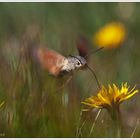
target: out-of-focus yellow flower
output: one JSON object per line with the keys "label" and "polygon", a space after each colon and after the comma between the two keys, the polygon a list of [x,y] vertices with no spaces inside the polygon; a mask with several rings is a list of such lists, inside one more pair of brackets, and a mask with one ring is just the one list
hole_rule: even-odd
{"label": "out-of-focus yellow flower", "polygon": [[88,108],[82,110],[85,111],[89,111],[94,108],[107,108],[105,109],[112,110],[114,108],[118,108],[120,104],[121,103],[125,100],[126,100],[130,98],[138,92],[139,91],[134,88],[137,86],[134,86],[130,91],[129,89],[130,87],[126,84],[128,83],[124,83],[123,85],[122,83],[120,90],[114,83],[111,87],[111,85],[108,85],[108,88],[105,88],[103,85],[101,89],[96,96],[92,96],[88,98],[84,101],[81,103],[87,106]]}
{"label": "out-of-focus yellow flower", "polygon": [[100,47],[111,48],[115,48],[120,46],[120,45],[124,40],[126,35],[126,31],[124,25],[122,23],[118,22],[112,22],[99,29],[99,30],[93,37],[93,43],[98,46]]}

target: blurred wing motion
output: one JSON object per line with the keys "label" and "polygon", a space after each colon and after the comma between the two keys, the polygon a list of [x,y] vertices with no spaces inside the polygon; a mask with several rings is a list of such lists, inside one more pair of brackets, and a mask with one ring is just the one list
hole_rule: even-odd
{"label": "blurred wing motion", "polygon": [[85,58],[86,60],[87,58],[87,56],[89,52],[89,43],[87,39],[85,37],[81,36],[80,36],[77,41],[76,43],[78,51],[79,51],[79,55]]}
{"label": "blurred wing motion", "polygon": [[47,48],[38,47],[38,49],[37,47],[35,53],[39,62],[43,68],[49,71],[52,75],[57,76],[60,74],[62,68],[64,63],[65,57],[54,51]]}

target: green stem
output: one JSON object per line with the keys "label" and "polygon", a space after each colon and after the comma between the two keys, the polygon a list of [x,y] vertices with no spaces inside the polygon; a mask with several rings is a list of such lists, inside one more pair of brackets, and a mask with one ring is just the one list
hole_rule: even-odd
{"label": "green stem", "polygon": [[120,112],[119,105],[118,106],[114,105],[111,109],[111,117],[113,121],[113,129],[114,137],[120,138],[121,136],[121,118],[120,114],[121,116]]}

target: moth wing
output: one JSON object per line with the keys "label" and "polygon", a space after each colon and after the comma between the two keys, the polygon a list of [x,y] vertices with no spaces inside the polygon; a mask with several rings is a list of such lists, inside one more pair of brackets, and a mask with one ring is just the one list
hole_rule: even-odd
{"label": "moth wing", "polygon": [[57,76],[59,75],[63,66],[63,65],[65,58],[65,57],[58,53],[52,50],[47,48],[39,47],[36,52],[37,57],[39,62],[43,68],[49,71],[52,75]]}
{"label": "moth wing", "polygon": [[88,40],[84,37],[83,36],[79,36],[78,40],[76,42],[76,46],[78,50],[80,56],[81,56],[87,59],[87,56],[89,52],[89,44]]}

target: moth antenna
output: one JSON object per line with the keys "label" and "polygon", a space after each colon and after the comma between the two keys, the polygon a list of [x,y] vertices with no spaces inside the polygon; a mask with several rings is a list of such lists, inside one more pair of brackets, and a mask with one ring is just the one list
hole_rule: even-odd
{"label": "moth antenna", "polygon": [[101,86],[97,77],[94,71],[92,70],[94,69],[92,69],[86,64],[87,67],[91,72],[94,76],[99,89],[101,89]]}
{"label": "moth antenna", "polygon": [[89,56],[91,54],[92,54],[96,53],[104,48],[105,47],[100,47],[99,49],[92,51],[85,56],[85,58]]}

